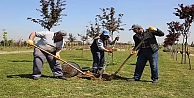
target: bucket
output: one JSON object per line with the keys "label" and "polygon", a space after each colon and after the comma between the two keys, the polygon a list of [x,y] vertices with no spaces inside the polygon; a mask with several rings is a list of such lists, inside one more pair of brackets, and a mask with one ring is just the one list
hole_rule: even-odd
{"label": "bucket", "polygon": [[[77,70],[65,63],[63,64],[62,65],[63,76],[67,78],[73,77],[77,75],[78,75],[79,72]],[[80,70],[81,70],[80,66],[77,64],[73,62],[67,62],[70,64]]]}

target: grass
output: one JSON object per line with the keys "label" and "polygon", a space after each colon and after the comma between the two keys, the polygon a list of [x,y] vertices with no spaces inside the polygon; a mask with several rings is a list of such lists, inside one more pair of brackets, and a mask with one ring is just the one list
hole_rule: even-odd
{"label": "grass", "polygon": [[[33,58],[32,53],[3,54],[0,54],[0,82],[1,80],[0,89],[0,98],[33,98],[31,97],[38,98],[46,97],[55,98],[194,98],[194,70],[189,70],[189,64],[180,64],[180,61],[176,61],[175,59],[171,58],[169,53],[167,53],[160,51],[159,56],[159,84],[152,84],[150,77],[150,70],[149,66],[146,66],[140,82],[128,82],[125,80],[119,79],[121,80],[101,81],[101,82],[83,79],[76,77],[69,78],[67,81],[57,79],[50,77],[52,74],[50,70],[47,62],[45,62],[43,69],[43,77],[36,81],[31,79],[32,67],[32,62]],[[82,50],[74,50],[72,51],[68,50],[64,50],[61,54],[62,59],[67,61],[76,62],[81,67],[91,67],[92,63],[92,59],[91,54],[89,50],[84,50],[84,54],[82,57]],[[115,58],[117,61],[117,65],[110,65],[105,68],[108,73],[114,73],[117,69],[127,57],[129,53],[128,51],[115,51],[114,54]],[[136,61],[136,56],[132,56],[118,74],[119,75],[126,78],[132,78],[135,66],[134,65]],[[194,57],[191,57],[191,64],[194,64]]]}
{"label": "grass", "polygon": [[25,51],[31,49],[31,51],[33,47],[19,47],[17,46],[13,47],[15,46],[10,47],[6,47],[0,46],[0,52],[5,52],[16,51],[20,52],[18,51]]}

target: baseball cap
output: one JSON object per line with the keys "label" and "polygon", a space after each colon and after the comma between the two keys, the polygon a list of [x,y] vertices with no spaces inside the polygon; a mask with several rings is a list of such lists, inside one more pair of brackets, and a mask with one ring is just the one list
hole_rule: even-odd
{"label": "baseball cap", "polygon": [[143,27],[137,24],[133,24],[135,25],[132,25],[131,29],[128,30],[132,30],[137,28],[141,28]]}
{"label": "baseball cap", "polygon": [[60,34],[63,38],[64,37],[67,35],[66,31],[62,30],[61,30],[56,33]]}
{"label": "baseball cap", "polygon": [[109,35],[109,31],[107,30],[103,30],[103,34],[106,35],[110,36]]}

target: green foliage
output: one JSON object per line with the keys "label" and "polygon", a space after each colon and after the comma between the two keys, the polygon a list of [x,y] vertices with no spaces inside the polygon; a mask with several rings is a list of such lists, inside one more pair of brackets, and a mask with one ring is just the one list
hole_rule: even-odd
{"label": "green foliage", "polygon": [[[158,84],[152,84],[150,81],[150,70],[149,66],[146,66],[143,73],[142,78],[143,81],[137,82],[128,82],[121,79],[109,81],[96,81],[78,78],[79,77],[74,77],[70,78],[66,81],[53,78],[49,77],[53,75],[47,63],[44,64],[42,73],[44,76],[37,81],[30,79],[32,71],[32,67],[33,57],[32,52],[28,53],[4,54],[0,54],[0,75],[0,82],[1,80],[0,89],[0,98],[43,98],[47,97],[56,98],[194,98],[194,70],[189,70],[187,64],[180,64],[180,62],[173,59],[171,57],[168,53],[160,51],[159,56],[159,75],[160,79]],[[61,58],[65,60],[77,63],[80,67],[89,69],[92,65],[92,56],[89,50],[85,52],[83,57],[80,56],[82,52],[81,50],[70,50],[73,52],[71,53],[67,50],[63,50],[61,54]],[[136,56],[132,56],[129,60],[124,66],[118,74],[119,75],[125,78],[132,78],[135,67],[134,65],[136,62]],[[114,55],[117,60],[117,65],[109,66],[106,67],[106,72],[110,73],[110,74],[114,73],[127,57],[130,53],[127,51],[115,51]],[[191,57],[191,63],[194,64],[194,57]]]}

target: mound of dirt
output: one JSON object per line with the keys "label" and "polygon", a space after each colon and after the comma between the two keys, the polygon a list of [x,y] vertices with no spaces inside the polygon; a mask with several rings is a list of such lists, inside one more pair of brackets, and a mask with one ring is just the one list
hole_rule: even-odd
{"label": "mound of dirt", "polygon": [[[84,71],[85,72],[81,73],[72,67],[67,64],[63,63],[65,64],[62,64],[63,76],[67,78],[70,78],[76,76],[83,79],[98,81],[109,81],[113,79],[121,80],[125,80],[128,79],[117,75],[113,75],[108,73],[105,71],[104,72],[102,75],[102,77],[100,77],[100,74],[94,74],[88,70],[84,70]],[[78,69],[83,71],[78,64],[77,64],[73,62],[67,62]]]}
{"label": "mound of dirt", "polygon": [[87,72],[83,72],[86,74],[79,73],[77,76],[80,78],[91,80],[98,81],[111,81],[112,79],[117,80],[127,80],[127,78],[116,75],[113,76],[113,75],[106,72],[105,71],[100,79],[100,75],[98,74],[93,74],[93,73],[89,71],[85,71]]}
{"label": "mound of dirt", "polygon": [[[60,65],[62,66],[63,76],[67,78],[73,77],[78,75],[78,71],[72,67],[67,64],[63,63],[65,64]],[[73,62],[67,62],[70,64],[80,70],[81,70],[80,66],[77,64]]]}

